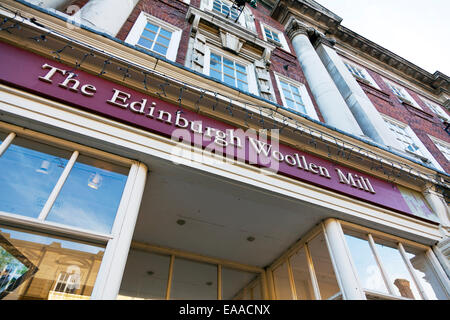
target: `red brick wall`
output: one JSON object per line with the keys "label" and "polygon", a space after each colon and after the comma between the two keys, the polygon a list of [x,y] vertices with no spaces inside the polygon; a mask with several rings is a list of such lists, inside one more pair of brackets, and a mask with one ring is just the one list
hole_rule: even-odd
{"label": "red brick wall", "polygon": [[378,90],[370,86],[360,83],[369,98],[380,113],[385,114],[403,123],[408,124],[425,146],[446,172],[450,172],[450,164],[428,136],[428,134],[443,141],[450,143],[450,137],[448,133],[444,131],[444,126],[435,113],[428,108],[414,91],[405,88],[414,100],[422,107],[423,111],[411,106],[404,106],[392,92],[378,73],[366,68],[369,73],[380,88],[382,90]]}

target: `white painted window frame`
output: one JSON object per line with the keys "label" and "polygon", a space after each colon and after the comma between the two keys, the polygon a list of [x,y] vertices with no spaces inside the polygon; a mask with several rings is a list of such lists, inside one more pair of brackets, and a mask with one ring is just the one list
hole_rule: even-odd
{"label": "white painted window frame", "polygon": [[349,71],[352,76],[358,79],[360,79],[364,82],[369,82],[368,84],[375,88],[379,90],[381,90],[380,88],[372,77],[368,72],[365,67],[362,66],[352,61],[342,57],[340,58],[343,60],[344,64],[348,64],[352,66],[362,72],[366,78],[364,79],[355,75],[351,72]]}
{"label": "white painted window frame", "polygon": [[403,95],[405,95],[405,96],[412,106],[418,108],[416,109],[424,110],[420,106],[412,97],[403,86],[397,83],[392,81],[385,78],[383,78],[383,80],[388,86],[391,92],[402,102],[403,97],[400,96],[394,93],[390,87],[391,86],[393,86],[400,90]]}
{"label": "white painted window frame", "polygon": [[311,99],[309,95],[305,85],[301,83],[284,76],[278,73],[274,72],[275,77],[277,86],[283,103],[283,106],[287,108],[288,110],[292,110],[292,108],[288,107],[287,102],[286,102],[280,81],[281,80],[290,84],[298,88],[305,106],[307,114],[306,115],[318,121],[320,121]]}
{"label": "white painted window frame", "polygon": [[428,135],[429,137],[433,142],[439,150],[449,162],[450,160],[450,153],[448,157],[444,154],[439,146],[439,145],[443,145],[442,146],[450,151],[450,143],[444,141],[440,139],[434,137],[430,135]]}
{"label": "white painted window frame", "polygon": [[444,121],[450,122],[450,116],[443,110],[441,106],[421,96],[419,96],[422,101],[428,106],[430,110],[438,116],[441,120],[446,120]]}
{"label": "white painted window frame", "polygon": [[[5,152],[17,136],[46,143],[67,149],[75,150],[48,199],[38,218],[33,218],[7,212],[0,211],[0,223],[11,224],[19,228],[23,227],[48,234],[55,233],[71,237],[77,240],[92,242],[93,241],[105,245],[105,251],[90,299],[114,299],[119,289],[123,271],[125,265],[132,236],[144,189],[147,172],[147,167],[141,163],[78,144],[14,125],[0,122],[0,131],[7,133],[7,137],[0,143],[0,156]],[[130,168],[113,225],[111,233],[107,234],[44,220],[49,210],[57,197],[80,151],[84,154],[126,166]]]}
{"label": "white painted window frame", "polygon": [[[162,20],[148,14],[144,12],[141,12],[138,17],[136,21],[124,41],[132,45],[138,46],[138,42],[143,32],[147,22],[149,22],[165,29],[169,30],[172,34],[168,48],[165,56],[168,60],[175,61],[177,55],[182,33],[181,29],[170,24]],[[160,54],[161,53],[156,52],[144,47],[141,47],[147,50]]]}
{"label": "white painted window frame", "polygon": [[[260,24],[263,37],[264,40],[270,42],[280,45],[282,49],[290,53],[291,53],[290,49],[283,32],[272,27],[260,21]],[[277,34],[278,38],[279,38],[280,42],[270,39],[268,39],[265,32],[265,28],[266,28],[272,32]]]}
{"label": "white painted window frame", "polygon": [[[212,46],[208,43],[205,47],[204,66],[203,71],[205,75],[209,76],[210,72],[210,66],[211,52],[221,56],[245,66],[246,68],[248,80],[248,92],[255,95],[259,96],[259,90],[258,90],[256,77],[254,64],[249,61],[236,56],[229,53],[216,47]],[[238,89],[237,87],[234,88]]]}
{"label": "white painted window frame", "polygon": [[[386,115],[380,113],[384,120],[387,121],[394,123],[403,128],[408,135],[419,148],[419,149],[426,159],[428,159],[431,163],[436,168],[442,171],[444,171],[444,170],[422,142],[417,136],[411,128],[410,126],[393,118]],[[408,154],[410,154],[420,158],[421,156],[414,153],[405,149],[404,151]]]}

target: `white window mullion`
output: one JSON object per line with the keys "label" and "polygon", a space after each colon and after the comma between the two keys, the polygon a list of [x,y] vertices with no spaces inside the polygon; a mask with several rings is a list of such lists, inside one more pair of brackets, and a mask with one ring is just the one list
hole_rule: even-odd
{"label": "white window mullion", "polygon": [[5,139],[1,144],[0,147],[0,157],[1,157],[16,136],[17,135],[13,132],[11,132]]}
{"label": "white window mullion", "polygon": [[419,290],[419,292],[423,299],[428,300],[429,300],[429,298],[426,293],[414,269],[406,254],[406,252],[402,244],[403,243],[398,243],[398,249],[406,265],[408,270],[411,275],[414,282],[415,282],[416,286]]}
{"label": "white window mullion", "polygon": [[308,244],[306,242],[304,246],[306,258],[311,281],[313,287],[314,295],[316,300],[322,300],[320,290],[315,272],[313,263]]}
{"label": "white window mullion", "polygon": [[65,182],[79,155],[79,151],[74,151],[71,157],[66,165],[50,195],[40,213],[38,220],[45,220],[50,211],[54,204]]}
{"label": "white window mullion", "polygon": [[385,284],[388,289],[390,294],[395,295],[395,289],[386,270],[378,253],[376,248],[375,243],[371,234],[368,234],[368,238],[370,247],[381,272],[382,277]]}

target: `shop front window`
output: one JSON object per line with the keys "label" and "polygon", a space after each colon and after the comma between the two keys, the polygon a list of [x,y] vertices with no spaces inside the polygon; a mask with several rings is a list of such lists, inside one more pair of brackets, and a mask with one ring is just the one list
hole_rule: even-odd
{"label": "shop front window", "polygon": [[11,141],[0,158],[0,208],[0,212],[24,216],[44,221],[49,221],[102,233],[110,233],[128,176],[129,168],[81,154],[77,151],[65,149],[44,143],[18,136]]}
{"label": "shop front window", "polygon": [[47,218],[47,220],[86,229],[94,230],[105,233],[110,233],[127,178],[129,169],[127,168],[89,157],[80,155],[73,167],[54,205]]}
{"label": "shop front window", "polygon": [[12,142],[8,148],[0,158],[0,196],[0,211],[37,218],[61,175],[71,155],[69,151],[64,150],[48,145],[17,137]]}
{"label": "shop front window", "polygon": [[39,300],[70,299],[89,299],[92,293],[94,285],[105,250],[104,246],[64,238],[38,232],[32,232],[0,225],[0,299],[10,300],[27,299]]}
{"label": "shop front window", "polygon": [[293,299],[302,300],[332,300],[341,298],[341,292],[337,282],[336,277],[325,239],[324,233],[320,231],[316,231],[314,235],[307,239],[298,249],[283,260],[275,263],[272,272],[276,299],[281,300]]}
{"label": "shop front window", "polygon": [[357,271],[359,279],[368,299],[412,299],[416,300],[429,299],[449,299],[439,277],[428,256],[430,250],[420,245],[414,245],[407,242],[392,239],[387,235],[380,235],[360,230],[355,227],[344,227],[345,237],[352,261]]}
{"label": "shop front window", "polygon": [[173,250],[160,247],[154,252],[148,245],[146,249],[136,249],[131,245],[119,293],[116,299],[125,300],[162,300],[166,299],[171,300],[214,300],[218,299],[233,300],[260,300],[264,298],[261,277],[258,272],[252,272],[235,267],[228,267],[229,261],[222,261],[212,262],[213,258],[207,258],[193,254],[188,254],[189,258],[182,257],[183,253],[173,255]]}

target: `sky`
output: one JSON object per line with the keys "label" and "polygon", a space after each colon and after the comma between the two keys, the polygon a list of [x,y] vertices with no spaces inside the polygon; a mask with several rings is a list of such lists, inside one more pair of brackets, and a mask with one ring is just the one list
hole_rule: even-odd
{"label": "sky", "polygon": [[444,0],[323,0],[314,0],[342,18],[342,25],[398,55],[425,70],[431,73],[438,71],[450,76],[450,20],[448,16],[450,9],[450,0]]}

